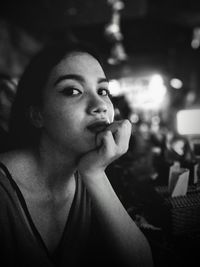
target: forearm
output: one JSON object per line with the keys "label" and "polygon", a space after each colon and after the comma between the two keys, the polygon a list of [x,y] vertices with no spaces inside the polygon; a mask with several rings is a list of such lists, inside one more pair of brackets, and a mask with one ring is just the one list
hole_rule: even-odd
{"label": "forearm", "polygon": [[88,179],[87,175],[83,174],[83,179],[90,195],[95,209],[95,212],[108,240],[118,255],[119,255],[131,266],[146,266],[150,267],[153,265],[152,262],[151,250],[147,241],[143,234],[128,214],[119,200],[112,187],[105,173],[95,173],[95,177],[91,177],[94,179]]}

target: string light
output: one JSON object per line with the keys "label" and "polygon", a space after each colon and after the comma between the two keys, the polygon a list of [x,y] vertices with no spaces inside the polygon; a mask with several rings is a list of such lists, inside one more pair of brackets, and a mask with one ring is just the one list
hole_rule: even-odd
{"label": "string light", "polygon": [[192,48],[194,49],[198,49],[200,46],[200,27],[195,27],[193,30],[193,37],[191,43]]}
{"label": "string light", "polygon": [[108,0],[108,3],[111,7],[111,17],[110,21],[105,27],[105,36],[112,45],[111,49],[110,56],[108,59],[108,63],[114,65],[119,63],[127,59],[127,55],[126,53],[122,42],[123,38],[120,25],[121,16],[120,11],[124,8],[124,4],[122,1],[116,0]]}

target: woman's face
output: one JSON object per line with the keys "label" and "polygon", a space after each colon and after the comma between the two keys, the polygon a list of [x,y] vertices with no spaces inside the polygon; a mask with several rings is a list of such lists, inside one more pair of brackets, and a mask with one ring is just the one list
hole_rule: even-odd
{"label": "woman's face", "polygon": [[97,60],[89,54],[82,52],[73,52],[62,60],[59,64],[55,66],[51,72],[44,91],[44,99],[41,112],[42,130],[42,138],[44,138],[63,150],[63,149],[79,155],[95,148],[96,146],[95,140],[98,129],[105,123],[110,123],[113,121],[114,111],[112,103],[109,96],[108,83],[103,70],[101,66]]}

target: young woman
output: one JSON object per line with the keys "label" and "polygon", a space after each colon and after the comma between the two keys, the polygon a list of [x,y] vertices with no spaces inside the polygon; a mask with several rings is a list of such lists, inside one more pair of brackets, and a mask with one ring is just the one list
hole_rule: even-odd
{"label": "young woman", "polygon": [[105,173],[105,169],[109,164],[127,151],[131,132],[131,125],[128,120],[113,122],[114,113],[108,87],[108,82],[100,62],[94,53],[84,47],[77,45],[54,44],[43,49],[30,63],[20,81],[12,111],[11,128],[11,135],[15,149],[1,156],[0,189],[0,244],[1,258],[5,258],[5,266],[86,266],[94,266],[99,263],[124,266],[152,266],[151,252],[147,240],[139,229],[129,216],[113,190]]}

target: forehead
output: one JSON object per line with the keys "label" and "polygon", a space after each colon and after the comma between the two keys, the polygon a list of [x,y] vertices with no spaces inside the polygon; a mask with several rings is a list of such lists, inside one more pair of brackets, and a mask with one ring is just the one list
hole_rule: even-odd
{"label": "forehead", "polygon": [[72,52],[64,57],[52,70],[50,76],[57,77],[60,75],[65,74],[77,74],[85,76],[92,76],[96,77],[97,76],[102,78],[106,76],[98,60],[91,55],[85,52]]}

